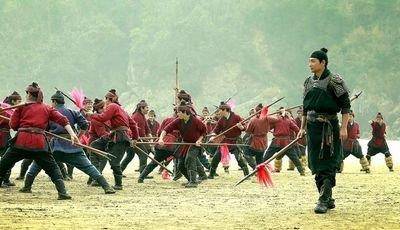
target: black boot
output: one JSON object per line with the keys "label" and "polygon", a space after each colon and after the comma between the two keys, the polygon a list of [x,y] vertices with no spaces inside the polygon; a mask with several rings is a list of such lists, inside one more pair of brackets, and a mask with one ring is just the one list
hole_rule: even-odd
{"label": "black boot", "polygon": [[176,181],[180,179],[183,175],[179,170],[178,172],[176,172],[174,176],[173,181]]}
{"label": "black boot", "polygon": [[210,172],[208,178],[209,179],[214,179],[214,178],[216,175],[216,169],[214,168],[210,168]]}
{"label": "black boot", "polygon": [[199,181],[203,181],[208,179],[203,166],[200,164],[198,164],[197,167],[197,172],[199,176]]}
{"label": "black boot", "polygon": [[31,188],[34,181],[35,177],[31,176],[32,175],[27,174],[25,178],[24,185],[24,187],[19,190],[19,192],[26,193],[31,193]]}
{"label": "black boot", "polygon": [[52,183],[54,183],[56,188],[58,192],[58,200],[66,200],[71,199],[71,196],[67,193],[64,183],[65,182],[61,179],[55,181]]}
{"label": "black boot", "polygon": [[244,167],[242,167],[244,175],[245,176],[247,176],[249,174],[249,170],[247,166],[248,165],[244,165]]}
{"label": "black boot", "polygon": [[196,188],[197,186],[197,172],[193,170],[189,170],[188,175],[189,173],[189,183],[184,186],[187,188]]}
{"label": "black boot", "polygon": [[68,181],[69,181],[72,179],[68,176],[67,171],[64,164],[62,163],[60,164],[58,164],[63,178],[63,180]]}
{"label": "black boot", "polygon": [[15,186],[15,183],[10,180],[11,173],[11,169],[9,170],[8,170],[4,178],[3,179],[3,185],[7,187],[11,187]]}
{"label": "black boot", "polygon": [[114,174],[115,184],[113,187],[113,189],[118,190],[123,190],[122,181],[122,175],[118,175]]}
{"label": "black boot", "polygon": [[104,177],[105,176],[101,176],[96,179],[96,180],[101,186],[104,190],[106,195],[107,194],[114,194],[115,192],[115,191],[108,183]]}
{"label": "black boot", "polygon": [[[323,183],[320,190],[320,196],[317,205],[314,210],[315,213],[319,214],[323,214],[327,212],[329,205],[329,207],[334,208],[334,200],[330,197],[332,197],[332,186],[330,180],[326,179],[323,182]],[[333,203],[333,207],[332,206]]]}
{"label": "black boot", "polygon": [[93,180],[90,176],[87,181],[87,185],[91,185],[93,181]]}
{"label": "black boot", "polygon": [[148,176],[154,169],[155,167],[156,169],[156,165],[154,165],[151,163],[145,167],[139,176],[138,181],[138,183],[143,183],[144,179],[149,179]]}
{"label": "black boot", "polygon": [[71,179],[73,179],[73,173],[74,167],[70,165],[67,165],[67,176]]}

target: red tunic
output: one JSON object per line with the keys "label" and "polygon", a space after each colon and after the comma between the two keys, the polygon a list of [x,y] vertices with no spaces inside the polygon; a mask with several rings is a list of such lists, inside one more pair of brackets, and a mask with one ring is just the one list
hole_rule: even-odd
{"label": "red tunic", "polygon": [[108,121],[104,123],[93,120],[91,123],[88,134],[89,134],[89,143],[91,143],[99,138],[104,136],[108,136],[110,133],[108,127],[110,127],[110,122]]}
{"label": "red tunic", "polygon": [[299,131],[299,129],[292,118],[284,117],[280,117],[274,125],[274,129],[273,133],[274,137],[274,145],[281,147],[284,147],[290,143],[291,138],[293,134],[297,134]]}
{"label": "red tunic", "polygon": [[270,125],[276,124],[277,120],[277,119],[273,117],[268,116],[263,118],[255,117],[252,118],[249,123],[246,130],[246,133],[251,134],[251,138],[250,147],[254,149],[254,150],[263,151],[268,147],[268,140],[267,135],[270,130]]}
{"label": "red tunic", "polygon": [[359,125],[357,122],[353,122],[353,124],[350,124],[350,121],[347,126],[347,130],[348,136],[347,140],[345,140],[343,144],[343,148],[348,151],[351,151],[353,148],[354,141],[358,139],[360,136],[360,132]]}
{"label": "red tunic", "polygon": [[156,137],[158,132],[158,130],[160,126],[159,121],[158,123],[155,119],[152,123],[148,118],[147,122],[149,129],[150,127],[151,135],[154,137]]}
{"label": "red tunic", "polygon": [[138,128],[139,133],[139,137],[144,137],[149,136],[149,135],[151,132],[145,117],[142,113],[138,112],[134,112],[131,117],[136,123]]}
{"label": "red tunic", "polygon": [[[232,126],[236,126],[236,124],[242,121],[242,118],[238,115],[232,112],[231,111],[229,118],[223,117],[219,119],[216,126],[213,131],[213,133],[218,134],[219,134],[232,127]],[[241,135],[242,130],[240,130],[237,126],[226,133],[224,135],[225,139],[221,142],[224,143],[229,143],[233,144],[236,143],[237,138]]]}
{"label": "red tunic", "polygon": [[386,124],[384,123],[383,122],[381,126],[378,122],[374,122],[371,124],[372,130],[373,140],[374,146],[378,147],[382,147],[384,146],[386,142],[385,140],[386,128]]}
{"label": "red tunic", "polygon": [[[167,133],[171,133],[175,131],[175,130],[179,130],[179,132],[183,141],[189,143],[195,143],[201,136],[205,136],[206,134],[206,128],[202,121],[192,115],[191,115],[189,119],[186,123],[182,120],[178,118],[177,118],[166,126],[164,129]],[[181,149],[181,154],[185,155],[187,153],[188,149],[191,146],[183,146]]]}
{"label": "red tunic", "polygon": [[[0,148],[5,148],[7,145],[8,140],[10,136],[10,129],[9,122],[6,120],[0,118]],[[1,113],[1,115],[9,118],[10,116],[8,113],[4,112]]]}
{"label": "red tunic", "polygon": [[[42,103],[36,103],[21,107],[17,108],[11,117],[10,123],[10,127],[14,130],[18,131],[16,139],[14,145],[17,148],[33,151],[47,151],[47,143],[43,132],[47,127],[50,120],[62,126],[65,126],[69,124],[69,122],[67,118],[61,114],[55,109],[49,106]],[[34,132],[27,130],[25,129],[33,128],[37,130]]]}
{"label": "red tunic", "polygon": [[138,130],[136,124],[122,108],[121,106],[115,103],[110,103],[101,114],[93,114],[91,118],[92,119],[100,122],[104,122],[109,121],[110,123],[110,129],[115,130],[122,127],[128,128],[129,129],[125,131],[127,136],[132,138],[133,139],[138,139]]}
{"label": "red tunic", "polygon": [[[171,143],[176,142],[180,135],[179,131],[177,130],[175,130],[171,133],[167,133],[164,138],[163,141],[166,143]],[[165,128],[168,125],[176,119],[176,116],[171,116],[173,117],[169,117],[163,120],[157,132],[157,136],[160,136],[161,133]],[[175,147],[174,145],[166,144],[163,146],[156,145],[157,148],[162,149],[166,149],[172,151],[173,151]]]}

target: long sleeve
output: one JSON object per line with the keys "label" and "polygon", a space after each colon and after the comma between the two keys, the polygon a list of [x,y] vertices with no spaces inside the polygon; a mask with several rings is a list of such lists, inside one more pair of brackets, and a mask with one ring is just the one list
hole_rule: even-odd
{"label": "long sleeve", "polygon": [[114,104],[110,104],[106,109],[103,113],[99,114],[93,114],[91,118],[97,121],[104,122],[108,121],[109,120],[113,117],[114,114],[117,109],[116,107],[119,105]]}

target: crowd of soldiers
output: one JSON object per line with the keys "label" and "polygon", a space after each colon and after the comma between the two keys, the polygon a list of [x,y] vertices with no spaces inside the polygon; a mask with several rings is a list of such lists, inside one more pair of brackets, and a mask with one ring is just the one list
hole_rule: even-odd
{"label": "crowd of soldiers", "polygon": [[[221,162],[225,173],[229,173],[229,158],[233,155],[244,175],[248,175],[250,169],[254,169],[298,137],[302,137],[296,144],[274,160],[275,173],[282,171],[282,158],[286,155],[289,159],[288,171],[296,168],[300,176],[305,176],[308,166],[316,177],[317,186],[321,196],[315,213],[324,213],[334,205],[331,195],[325,199],[322,195],[328,179],[334,187],[335,181],[332,175],[343,171],[343,160],[351,154],[359,159],[362,171],[370,173],[371,157],[379,153],[384,153],[388,169],[393,172],[393,161],[385,139],[386,127],[382,114],[378,113],[375,119],[371,121],[372,137],[368,144],[368,151],[364,156],[359,142],[360,134],[360,126],[355,120],[355,113],[349,109],[348,92],[344,90],[341,94],[333,88],[338,98],[347,95],[342,104],[342,113],[348,115],[346,136],[340,143],[340,154],[334,161],[334,172],[330,171],[325,175],[326,169],[316,169],[327,162],[315,164],[316,161],[329,159],[322,149],[328,146],[332,158],[336,147],[335,137],[329,139],[328,132],[335,133],[335,124],[326,121],[338,119],[328,115],[320,127],[313,126],[312,112],[319,109],[309,105],[317,104],[310,95],[320,93],[315,85],[323,81],[323,77],[330,77],[330,72],[326,68],[327,60],[326,51],[316,51],[311,55],[310,60],[315,59],[326,65],[321,78],[313,82],[308,90],[306,80],[303,107],[298,107],[294,117],[292,111],[282,107],[273,115],[262,115],[262,110],[269,107],[259,104],[250,110],[248,115],[252,119],[244,119],[233,111],[229,102],[221,102],[214,112],[204,107],[199,115],[194,108],[191,95],[182,89],[177,95],[177,103],[171,110],[171,115],[158,123],[155,112],[145,100],[139,100],[134,111],[130,116],[119,102],[117,92],[113,89],[107,92],[102,100],[97,98],[93,100],[85,97],[81,102],[75,101],[59,90],[50,98],[51,106],[44,103],[43,93],[39,85],[35,82],[27,86],[25,102],[22,104],[22,96],[15,92],[6,97],[2,104],[0,123],[0,183],[2,187],[15,186],[10,177],[12,169],[16,162],[23,160],[17,180],[24,180],[24,186],[18,191],[30,194],[35,177],[43,169],[58,189],[58,199],[72,199],[65,187],[64,181],[73,179],[74,167],[88,175],[88,186],[100,186],[107,195],[123,189],[123,178],[131,175],[123,174],[137,154],[139,160],[138,183],[154,178],[149,174],[156,168],[160,166],[159,173],[168,177],[167,165],[173,163],[173,180],[176,181],[183,177],[188,181],[182,185],[188,188],[195,188],[203,181],[218,177],[217,168]],[[113,172],[114,186],[110,185],[102,173],[108,162]],[[72,100],[80,108],[76,110],[65,106],[67,98]],[[317,128],[322,129],[321,137],[316,143],[312,136]],[[107,158],[86,146],[109,153]],[[315,154],[306,151],[313,150],[314,146],[321,146]],[[333,82],[339,84],[341,79],[332,75]],[[305,128],[305,116],[307,125],[307,137],[303,136]],[[62,139],[47,134],[55,134],[67,139]],[[10,130],[15,130],[16,134],[12,138]],[[273,137],[269,144],[268,137],[270,133]]]}

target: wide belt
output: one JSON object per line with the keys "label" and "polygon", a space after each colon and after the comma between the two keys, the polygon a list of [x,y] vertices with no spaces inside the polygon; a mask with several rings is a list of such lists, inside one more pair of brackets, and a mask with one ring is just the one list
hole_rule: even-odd
{"label": "wide belt", "polygon": [[18,132],[26,132],[31,133],[44,134],[45,132],[44,130],[36,127],[22,127],[18,129]]}

